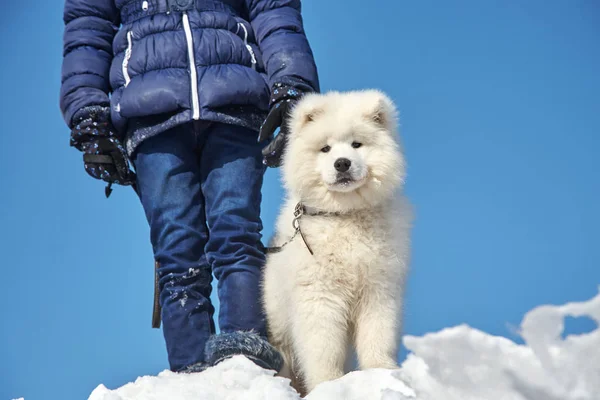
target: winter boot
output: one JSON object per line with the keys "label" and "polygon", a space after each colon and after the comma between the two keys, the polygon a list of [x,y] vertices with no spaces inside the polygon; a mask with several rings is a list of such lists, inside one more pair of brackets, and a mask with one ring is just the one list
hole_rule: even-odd
{"label": "winter boot", "polygon": [[262,368],[273,370],[279,372],[283,366],[283,359],[279,352],[263,337],[254,332],[237,331],[230,333],[222,333],[217,335],[213,335],[208,341],[205,348],[205,356],[206,362],[209,366],[213,366],[224,360],[232,357],[236,355],[242,355],[246,357]]}
{"label": "winter boot", "polygon": [[202,372],[208,368],[209,366],[207,363],[203,362],[198,362],[200,363],[193,364],[178,371],[176,372],[181,373],[195,373]]}

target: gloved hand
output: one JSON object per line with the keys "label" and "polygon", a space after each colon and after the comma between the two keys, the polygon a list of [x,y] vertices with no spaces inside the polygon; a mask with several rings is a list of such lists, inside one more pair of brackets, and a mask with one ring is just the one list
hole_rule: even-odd
{"label": "gloved hand", "polygon": [[106,197],[110,196],[112,184],[129,185],[135,186],[136,178],[135,174],[130,168],[128,157],[126,152],[110,123],[110,111],[109,107],[94,106],[84,108],[76,113],[73,118],[70,145],[83,152],[84,168],[90,176],[108,183],[105,193]]}
{"label": "gloved hand", "polygon": [[272,91],[272,95],[270,101],[270,111],[265,121],[261,127],[258,140],[260,142],[271,138],[278,127],[280,128],[279,134],[262,150],[263,158],[263,163],[269,167],[275,168],[280,166],[286,144],[288,132],[286,121],[289,115],[291,109],[303,95],[301,91],[294,87],[282,84],[275,84]]}

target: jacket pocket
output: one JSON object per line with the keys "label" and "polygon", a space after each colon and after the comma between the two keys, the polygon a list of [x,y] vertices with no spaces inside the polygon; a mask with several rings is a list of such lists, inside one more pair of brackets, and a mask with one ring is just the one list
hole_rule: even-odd
{"label": "jacket pocket", "polygon": [[132,31],[128,31],[127,34],[127,39],[128,45],[125,51],[125,53],[122,64],[122,70],[123,76],[125,80],[125,87],[127,87],[131,80],[128,70],[128,64],[131,57],[133,44],[133,36]]}

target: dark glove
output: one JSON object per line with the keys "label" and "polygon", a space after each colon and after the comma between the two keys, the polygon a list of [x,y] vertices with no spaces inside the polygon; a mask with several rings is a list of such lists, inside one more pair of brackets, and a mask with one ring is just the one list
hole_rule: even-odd
{"label": "dark glove", "polygon": [[260,142],[272,138],[277,128],[281,128],[279,134],[262,150],[263,158],[263,163],[269,167],[275,168],[280,166],[282,158],[285,148],[288,134],[287,119],[291,109],[303,95],[303,92],[294,87],[282,84],[276,84],[273,89],[270,104],[270,111],[265,121],[261,127],[258,140]]}
{"label": "dark glove", "polygon": [[136,176],[130,168],[128,157],[126,152],[110,123],[110,109],[106,107],[94,106],[85,108],[74,114],[70,145],[83,152],[83,158],[85,170],[90,176],[108,183],[105,193],[109,198],[112,184],[131,185],[135,188]]}

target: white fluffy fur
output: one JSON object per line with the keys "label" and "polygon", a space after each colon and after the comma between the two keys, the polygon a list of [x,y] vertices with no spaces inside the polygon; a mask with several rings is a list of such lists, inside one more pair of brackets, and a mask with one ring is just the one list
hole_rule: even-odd
{"label": "white fluffy fur", "polygon": [[[341,214],[324,216],[303,216],[300,221],[301,229],[314,253],[312,257],[299,234],[279,252],[268,256],[264,279],[264,302],[267,314],[270,339],[284,356],[288,376],[302,389],[309,391],[321,382],[338,378],[343,375],[351,346],[356,352],[360,368],[396,368],[402,318],[402,302],[409,252],[410,213],[408,204],[401,192],[405,175],[405,167],[397,132],[396,110],[391,100],[380,91],[363,91],[307,95],[294,109],[291,116],[289,140],[282,168],[288,197],[278,219],[273,245],[281,245],[293,235],[293,210],[299,200],[309,208]],[[352,163],[349,171],[354,181],[337,185],[334,163],[340,156],[349,159]],[[352,142],[362,143],[362,147],[354,148]],[[329,145],[330,151],[325,153],[320,150]]]}

